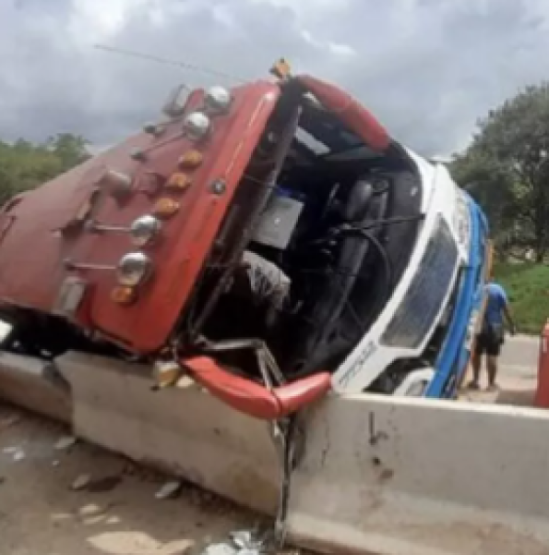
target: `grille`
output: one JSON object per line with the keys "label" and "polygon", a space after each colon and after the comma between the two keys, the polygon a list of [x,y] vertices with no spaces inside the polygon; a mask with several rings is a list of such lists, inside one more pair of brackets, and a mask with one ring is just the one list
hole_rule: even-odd
{"label": "grille", "polygon": [[439,216],[434,233],[429,241],[418,271],[414,278],[402,303],[393,317],[381,338],[381,343],[387,346],[414,349],[420,346],[434,323],[450,287],[458,257],[458,249],[449,227],[445,220]]}

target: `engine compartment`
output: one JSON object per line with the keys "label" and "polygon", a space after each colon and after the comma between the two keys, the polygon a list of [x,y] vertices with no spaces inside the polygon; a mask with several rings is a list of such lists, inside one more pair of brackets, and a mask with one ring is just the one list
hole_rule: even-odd
{"label": "engine compartment", "polygon": [[422,188],[417,168],[402,147],[394,142],[382,153],[372,150],[337,119],[302,91],[287,87],[251,160],[230,208],[193,299],[177,333],[191,349],[215,351],[217,359],[233,372],[257,379],[264,377],[253,353],[258,344],[265,345],[282,379],[292,380],[318,372],[335,370],[375,322],[400,279],[413,249],[421,219]]}

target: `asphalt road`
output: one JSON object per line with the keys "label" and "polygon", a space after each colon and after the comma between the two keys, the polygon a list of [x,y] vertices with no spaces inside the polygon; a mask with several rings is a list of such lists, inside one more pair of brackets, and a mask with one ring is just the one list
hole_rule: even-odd
{"label": "asphalt road", "polygon": [[520,335],[515,337],[508,337],[502,351],[501,362],[502,373],[510,376],[523,377],[535,377],[537,370],[539,342],[539,337],[523,336]]}
{"label": "asphalt road", "polygon": [[[463,392],[463,399],[475,402],[488,402],[492,403],[531,406],[533,402],[533,398],[537,383],[537,374],[539,338],[520,335],[513,337],[507,337],[502,352],[499,364],[498,384],[501,388],[500,393],[474,392]],[[481,385],[486,386],[486,374],[483,370],[481,377]]]}

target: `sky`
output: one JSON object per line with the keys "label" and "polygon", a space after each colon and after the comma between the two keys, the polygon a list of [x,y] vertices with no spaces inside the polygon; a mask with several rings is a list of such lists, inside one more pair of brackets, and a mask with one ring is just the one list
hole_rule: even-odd
{"label": "sky", "polygon": [[158,117],[163,102],[172,88],[181,82],[193,87],[234,82],[230,79],[104,52],[93,47],[103,44],[222,71],[248,80],[266,77],[271,64],[282,55],[291,62],[294,73],[305,72],[333,82],[348,90],[376,115],[394,137],[426,156],[445,156],[465,148],[474,132],[477,119],[525,86],[549,78],[549,2],[545,0],[0,0],[0,140],[29,139],[37,142],[61,131],[84,135],[97,149],[110,145]]}

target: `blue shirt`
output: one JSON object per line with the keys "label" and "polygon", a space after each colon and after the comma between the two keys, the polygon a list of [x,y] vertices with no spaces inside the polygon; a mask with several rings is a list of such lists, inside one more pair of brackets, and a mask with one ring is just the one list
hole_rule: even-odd
{"label": "blue shirt", "polygon": [[494,325],[503,325],[503,310],[507,304],[507,296],[502,286],[494,282],[489,282],[486,287],[487,301],[485,312],[485,322]]}

